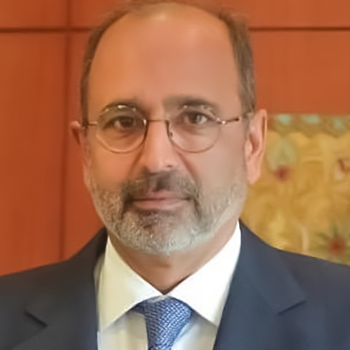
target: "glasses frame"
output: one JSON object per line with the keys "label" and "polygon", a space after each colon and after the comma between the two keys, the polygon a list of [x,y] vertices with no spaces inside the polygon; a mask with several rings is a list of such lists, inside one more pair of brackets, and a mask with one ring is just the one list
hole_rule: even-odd
{"label": "glasses frame", "polygon": [[[162,122],[166,123],[168,137],[173,146],[187,153],[201,153],[206,151],[212,148],[220,137],[221,127],[216,138],[211,145],[205,148],[198,151],[192,151],[184,149],[175,143],[172,138],[170,129],[171,121],[167,119],[147,119],[140,117],[144,124],[145,130],[143,138],[141,142],[136,147],[126,151],[119,151],[112,149],[100,138],[96,137],[98,141],[104,148],[113,153],[120,154],[125,154],[130,153],[134,151],[143,145],[147,137],[148,132],[149,124],[153,122]],[[229,123],[238,122],[243,119],[248,115],[253,112],[249,111],[245,112],[226,120],[222,120],[221,118],[217,117],[215,123],[220,126],[225,126],[229,124]],[[82,120],[81,127],[86,133],[89,127],[98,127],[99,123],[98,121],[90,121]]]}

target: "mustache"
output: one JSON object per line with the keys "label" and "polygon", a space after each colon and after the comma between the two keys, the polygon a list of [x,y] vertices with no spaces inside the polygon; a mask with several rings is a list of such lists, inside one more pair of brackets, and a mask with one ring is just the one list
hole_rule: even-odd
{"label": "mustache", "polygon": [[121,186],[121,193],[124,203],[131,201],[135,198],[143,196],[150,192],[155,193],[161,191],[168,191],[185,198],[193,200],[195,203],[199,203],[201,191],[201,186],[188,178],[182,175],[177,170],[172,170],[170,171],[164,171],[156,173],[151,173],[147,171],[143,171],[138,177],[133,180],[127,179]]}

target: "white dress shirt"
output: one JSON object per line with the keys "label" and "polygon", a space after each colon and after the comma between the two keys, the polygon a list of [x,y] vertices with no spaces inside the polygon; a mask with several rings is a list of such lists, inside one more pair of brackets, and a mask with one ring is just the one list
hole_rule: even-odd
{"label": "white dress shirt", "polygon": [[[120,257],[108,239],[105,255],[101,259],[96,269],[97,297],[99,321],[98,344],[98,350],[147,350],[147,336],[145,323],[143,315],[130,309],[141,302],[149,298],[163,296],[160,292],[134,272]],[[217,255],[195,273],[182,282],[167,295],[178,299],[188,304],[194,311],[192,318],[182,331],[175,342],[172,350],[212,350],[229,288],[238,259],[241,242],[241,232],[237,223],[234,234]]]}

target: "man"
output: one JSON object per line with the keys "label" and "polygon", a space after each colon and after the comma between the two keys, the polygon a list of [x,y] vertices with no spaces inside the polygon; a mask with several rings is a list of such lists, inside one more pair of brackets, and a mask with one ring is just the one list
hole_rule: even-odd
{"label": "man", "polygon": [[348,268],[276,250],[263,243],[238,221],[249,183],[258,179],[264,146],[267,113],[263,110],[256,111],[252,59],[246,28],[240,20],[212,7],[174,0],[133,2],[116,13],[92,34],[87,50],[82,85],[83,123],[74,122],[71,127],[82,148],[86,183],[105,228],[82,251],[66,262],[2,278],[0,282],[0,349],[31,350],[57,349],[74,350],[146,349],[148,342],[149,349],[240,350],[350,349],[350,272]]}

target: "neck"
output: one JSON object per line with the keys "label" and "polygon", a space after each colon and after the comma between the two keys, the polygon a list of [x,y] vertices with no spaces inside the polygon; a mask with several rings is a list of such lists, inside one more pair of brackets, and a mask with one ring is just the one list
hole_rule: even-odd
{"label": "neck", "polygon": [[193,249],[185,253],[175,253],[168,255],[154,255],[127,247],[121,244],[119,240],[112,234],[109,235],[113,246],[124,261],[132,269],[140,276],[163,294],[168,293],[184,280],[198,270],[214,257],[225,245],[231,237],[234,231],[235,223],[230,220],[208,241]]}

